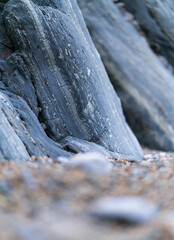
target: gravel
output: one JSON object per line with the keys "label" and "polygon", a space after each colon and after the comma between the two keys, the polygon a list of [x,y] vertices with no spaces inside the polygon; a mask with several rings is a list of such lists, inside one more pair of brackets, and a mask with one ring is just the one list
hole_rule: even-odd
{"label": "gravel", "polygon": [[[26,163],[16,163],[3,160],[0,164],[0,240],[34,240],[37,236],[37,240],[79,240],[83,239],[94,240],[98,239],[103,240],[113,240],[117,239],[126,240],[132,239],[143,240],[153,240],[174,239],[174,200],[174,154],[155,151],[144,149],[145,161],[135,162],[129,162],[125,159],[103,159],[98,171],[96,166],[91,170],[90,164],[94,161],[94,155],[92,155],[89,165],[83,164],[67,167],[67,160],[62,164],[55,159],[36,157],[29,158]],[[87,161],[85,156],[78,156],[73,159],[69,159],[68,162]],[[97,161],[101,161],[102,158],[97,156]],[[105,174],[108,165],[110,170]]]}

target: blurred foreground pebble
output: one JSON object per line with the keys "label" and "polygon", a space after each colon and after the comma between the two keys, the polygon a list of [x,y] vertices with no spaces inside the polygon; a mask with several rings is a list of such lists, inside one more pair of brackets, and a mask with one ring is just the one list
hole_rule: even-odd
{"label": "blurred foreground pebble", "polygon": [[135,196],[125,196],[121,197],[111,198],[106,198],[101,200],[97,202],[92,211],[92,214],[102,219],[120,222],[123,223],[137,224],[147,222],[147,221],[152,219],[156,214],[158,210],[158,208],[156,205],[141,197]]}
{"label": "blurred foreground pebble", "polygon": [[82,170],[86,172],[86,173],[97,174],[107,174],[111,171],[112,167],[112,165],[108,158],[105,157],[105,156],[95,153],[89,153],[87,154],[78,154],[69,159],[69,160],[64,158],[62,159],[61,157],[60,161],[65,167],[72,168],[77,168]]}

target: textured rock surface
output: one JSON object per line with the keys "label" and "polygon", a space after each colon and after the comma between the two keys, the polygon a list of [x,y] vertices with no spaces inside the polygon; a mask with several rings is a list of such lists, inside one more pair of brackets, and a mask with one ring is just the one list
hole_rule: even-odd
{"label": "textured rock surface", "polygon": [[56,143],[52,140],[48,138],[37,119],[33,112],[29,108],[25,101],[11,93],[7,92],[4,93],[0,92],[0,104],[1,122],[0,127],[1,131],[0,138],[1,136],[0,143],[0,159],[6,158],[10,160],[23,161],[27,159],[30,155],[45,156],[43,155],[55,158],[60,155],[68,158],[71,154],[67,152],[60,149],[60,145]]}
{"label": "textured rock surface", "polygon": [[[111,152],[109,151],[105,148],[99,145],[92,142],[87,141],[73,137],[67,137],[60,141],[60,143],[62,148],[71,152],[75,153],[79,153],[79,152],[83,153],[87,153],[94,152],[101,154],[108,157],[118,158],[121,156],[120,153],[115,152]],[[131,155],[129,159],[130,160],[134,160],[134,161],[139,160],[141,159],[135,158],[131,159]],[[124,156],[123,154],[122,156]]]}
{"label": "textured rock surface", "polygon": [[127,0],[120,0],[125,3],[125,6],[128,11],[132,13],[138,22],[141,28],[144,32],[148,39],[148,41],[153,50],[158,53],[166,57],[169,63],[173,66],[174,66],[174,37],[172,37],[172,35],[174,36],[174,29],[173,25],[174,13],[174,1],[172,0],[167,1],[135,0],[131,1]]}
{"label": "textured rock surface", "polygon": [[[26,150],[24,145],[20,139],[17,135],[7,119],[6,115],[10,109],[6,109],[4,112],[0,107],[0,134],[1,138],[0,145],[0,160],[4,159],[2,158],[17,160],[22,161],[26,160],[29,156]],[[4,98],[0,93],[0,106],[2,101],[4,100]]]}
{"label": "textured rock surface", "polygon": [[[174,94],[174,78],[162,65],[149,47],[145,39],[140,36],[132,25],[122,16],[117,7],[111,0],[98,0],[94,1],[88,0],[78,0],[79,5],[81,8],[92,37],[94,42],[100,53],[103,61],[115,88],[122,101],[125,114],[130,125],[136,134],[141,143],[157,149],[174,150]],[[129,3],[133,5],[132,1]]]}
{"label": "textured rock surface", "polygon": [[[7,54],[7,58],[3,57],[0,63],[1,73],[1,88],[21,97],[26,103],[21,104],[17,101],[12,101],[15,108],[23,118],[25,126],[35,141],[38,148],[44,149],[48,147],[44,154],[50,155],[55,147],[55,143],[47,138],[39,124],[37,118],[49,137],[55,141],[60,141],[69,136],[73,136],[87,141],[94,142],[106,148],[105,152],[111,156],[125,157],[131,159],[141,159],[142,155],[140,147],[135,137],[132,133],[125,121],[119,100],[109,80],[102,63],[100,57],[93,44],[84,22],[79,8],[74,0],[68,1],[62,0],[58,1],[20,0],[11,0],[4,5],[2,28],[4,38],[10,37],[9,45],[5,48],[13,52]],[[87,148],[95,151],[95,144],[87,143],[86,141]],[[85,141],[78,146],[78,151],[85,150]],[[1,55],[3,56],[5,50],[1,50]],[[20,136],[23,142],[27,141]],[[72,145],[76,142],[72,139]],[[33,153],[30,148],[29,154]],[[17,135],[23,135],[22,132]]]}

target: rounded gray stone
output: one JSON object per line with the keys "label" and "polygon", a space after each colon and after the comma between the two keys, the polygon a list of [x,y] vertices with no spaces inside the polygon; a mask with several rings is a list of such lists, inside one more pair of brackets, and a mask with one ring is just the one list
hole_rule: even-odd
{"label": "rounded gray stone", "polygon": [[122,222],[133,224],[143,223],[151,219],[156,215],[158,208],[156,205],[142,197],[134,196],[120,196],[122,197],[110,198],[105,198],[96,203],[92,209],[92,214],[102,219],[113,221]]}

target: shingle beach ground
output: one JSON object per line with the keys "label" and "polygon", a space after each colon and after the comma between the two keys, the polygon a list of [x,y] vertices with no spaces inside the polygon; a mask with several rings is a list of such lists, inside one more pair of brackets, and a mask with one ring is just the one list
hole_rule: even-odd
{"label": "shingle beach ground", "polygon": [[[127,162],[126,160],[107,160],[112,162],[112,170],[106,174],[94,173],[85,172],[83,169],[64,167],[56,160],[31,158],[24,164],[5,161],[0,164],[0,240],[58,240],[69,240],[120,239],[124,240],[129,239],[148,240],[157,239],[174,239],[174,158],[174,154],[152,151],[144,149],[145,161],[134,163]],[[100,214],[101,209],[96,210],[100,201],[107,199],[119,199],[119,196],[136,196],[136,198],[145,201],[145,206],[140,211],[140,215],[148,214],[149,204],[152,204],[156,209],[149,220],[139,223],[131,222],[131,218],[136,217],[136,209],[130,209],[133,211],[131,217],[128,209],[127,216],[123,216],[123,221],[120,220],[120,216],[115,215],[114,217]],[[99,215],[93,214],[97,210]],[[113,210],[110,215],[119,209]]]}

